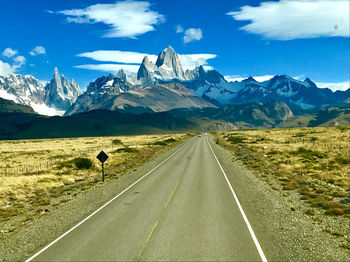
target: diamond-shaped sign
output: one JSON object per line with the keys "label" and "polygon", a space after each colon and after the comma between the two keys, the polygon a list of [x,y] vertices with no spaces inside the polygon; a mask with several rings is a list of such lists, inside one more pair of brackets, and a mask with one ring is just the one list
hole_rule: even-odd
{"label": "diamond-shaped sign", "polygon": [[108,159],[108,155],[103,151],[101,151],[97,156],[97,160],[98,158],[100,162],[103,163]]}

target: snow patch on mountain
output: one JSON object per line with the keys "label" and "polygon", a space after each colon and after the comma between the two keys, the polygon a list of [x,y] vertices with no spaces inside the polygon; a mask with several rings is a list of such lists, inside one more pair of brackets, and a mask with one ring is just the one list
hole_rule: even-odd
{"label": "snow patch on mountain", "polygon": [[32,102],[28,105],[30,105],[36,113],[43,115],[52,116],[57,116],[55,115],[62,116],[63,116],[65,112],[66,111],[61,110],[57,110],[57,109],[52,107],[48,107],[46,104],[42,103],[43,104],[39,104]]}
{"label": "snow patch on mountain", "polygon": [[[18,103],[17,98],[16,96],[7,92],[3,89],[0,89],[0,97],[4,99],[10,100],[15,102]],[[0,80],[2,80],[1,78]]]}

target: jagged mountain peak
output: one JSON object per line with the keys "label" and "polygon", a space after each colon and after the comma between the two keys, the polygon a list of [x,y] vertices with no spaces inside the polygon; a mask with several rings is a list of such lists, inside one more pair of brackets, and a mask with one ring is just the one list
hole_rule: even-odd
{"label": "jagged mountain peak", "polygon": [[166,59],[171,59],[178,55],[176,54],[174,49],[169,45],[169,46],[159,53],[156,63],[156,66],[159,67],[163,65]]}
{"label": "jagged mountain peak", "polygon": [[243,80],[242,82],[258,82],[251,76],[247,77],[249,78]]}
{"label": "jagged mountain peak", "polygon": [[317,88],[316,84],[308,77],[303,81],[309,86],[312,87],[316,87]]}
{"label": "jagged mountain peak", "polygon": [[64,111],[68,109],[75,101],[81,93],[81,91],[79,86],[72,78],[70,82],[67,77],[63,74],[60,78],[59,70],[56,66],[54,69],[54,74],[51,80],[45,87],[45,97],[44,101],[46,105]]}
{"label": "jagged mountain peak", "polygon": [[175,51],[171,46],[169,46],[161,52],[159,54],[155,65],[160,73],[160,75],[164,77],[177,78],[181,80],[185,79],[184,78],[184,72],[178,55]]}

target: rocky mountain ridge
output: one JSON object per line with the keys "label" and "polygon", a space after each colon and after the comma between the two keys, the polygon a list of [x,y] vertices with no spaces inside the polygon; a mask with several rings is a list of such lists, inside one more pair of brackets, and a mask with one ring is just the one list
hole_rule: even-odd
{"label": "rocky mountain ridge", "polygon": [[294,112],[302,113],[308,110],[318,109],[323,106],[338,105],[349,99],[350,90],[333,92],[326,88],[320,89],[308,77],[303,81],[297,80],[285,75],[279,75],[261,83],[251,77],[239,82],[228,82],[223,75],[215,70],[205,70],[202,65],[192,69],[183,70],[178,53],[170,46],[160,52],[155,64],[145,55],[137,73],[128,75],[122,69],[115,75],[111,74],[100,77],[89,84],[85,92],[81,93],[80,88],[74,80],[69,81],[64,75],[60,76],[57,67],[51,81],[45,85],[32,76],[10,75],[0,78],[0,97],[33,107],[36,112],[49,111],[51,115],[63,114],[67,115],[101,109],[138,113],[167,111],[178,108],[203,108],[208,107],[213,108],[222,106],[258,102],[266,103],[273,100],[285,102]]}
{"label": "rocky mountain ridge", "polygon": [[0,76],[0,97],[4,99],[10,100],[16,103],[33,107],[34,111],[40,114],[55,115],[63,115],[66,110],[72,105],[81,93],[80,86],[72,79],[70,82],[64,75],[60,76],[57,68],[55,68],[55,72],[50,82],[48,83],[43,83],[32,76],[28,75],[23,76],[19,74],[11,74],[3,76]]}
{"label": "rocky mountain ridge", "polygon": [[[202,65],[198,67],[184,71],[178,56],[170,45],[159,54],[156,64],[153,64],[146,56],[143,60],[138,71],[136,81],[135,76],[132,78],[133,84],[147,86],[162,83],[172,83],[177,82],[182,84],[198,96],[217,106],[222,106],[232,104],[239,104],[253,102],[265,102],[273,100],[277,100],[285,102],[292,108],[296,110],[303,110],[317,108],[323,105],[332,105],[346,100],[349,96],[350,90],[333,92],[327,88],[318,88],[315,83],[308,78],[302,81],[293,78],[286,75],[277,75],[269,80],[262,82],[258,82],[252,76],[242,81],[228,82],[220,73],[215,70],[210,70],[206,71]],[[131,79],[125,78],[128,83],[131,84]]]}

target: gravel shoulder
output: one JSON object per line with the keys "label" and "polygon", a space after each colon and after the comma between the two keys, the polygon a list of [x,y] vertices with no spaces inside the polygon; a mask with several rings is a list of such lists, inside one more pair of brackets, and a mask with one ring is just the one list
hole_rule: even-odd
{"label": "gravel shoulder", "polygon": [[110,180],[106,180],[105,183],[98,183],[89,189],[80,193],[58,208],[44,214],[40,217],[27,222],[25,226],[21,227],[10,233],[8,233],[4,239],[0,239],[0,261],[23,261],[41,249],[78,223],[101,206],[149,171],[185,144],[189,140],[176,146],[167,151],[162,153],[154,159],[125,174],[118,179]]}
{"label": "gravel shoulder", "polygon": [[286,192],[282,192],[272,189],[271,183],[274,183],[273,178],[268,178],[266,182],[260,179],[240,163],[234,160],[233,153],[228,151],[216,144],[210,138],[210,143],[225,171],[253,228],[255,233],[266,256],[269,261],[349,261],[350,253],[346,248],[341,247],[341,242],[336,235],[332,235],[326,232],[325,227],[329,224],[340,223],[344,230],[348,232],[349,221],[345,218],[342,220],[336,220],[330,217],[325,221],[314,220],[304,213],[304,208],[296,193],[291,191]]}

